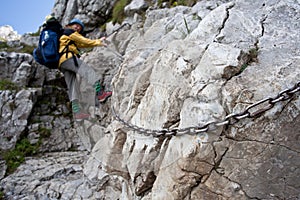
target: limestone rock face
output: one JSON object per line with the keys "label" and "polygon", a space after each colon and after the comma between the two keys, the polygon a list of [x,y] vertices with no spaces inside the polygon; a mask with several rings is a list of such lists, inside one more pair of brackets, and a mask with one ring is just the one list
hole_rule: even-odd
{"label": "limestone rock face", "polygon": [[[281,199],[299,197],[299,185],[294,183],[299,177],[298,165],[300,159],[297,145],[300,132],[297,126],[299,119],[299,102],[298,95],[287,101],[279,101],[272,109],[250,119],[237,120],[233,125],[217,127],[211,131],[202,133],[193,132],[192,127],[200,127],[211,121],[223,122],[226,116],[233,113],[243,113],[248,106],[268,97],[276,97],[280,91],[293,87],[299,80],[299,38],[297,20],[299,4],[288,2],[251,2],[236,1],[221,4],[200,17],[198,9],[203,2],[191,8],[183,7],[161,10],[149,11],[142,31],[138,31],[129,43],[125,53],[125,59],[113,80],[114,92],[112,102],[119,117],[127,122],[128,126],[136,129],[125,128],[116,119],[109,128],[111,134],[99,141],[94,148],[92,154],[100,160],[105,172],[118,175],[127,181],[128,198],[135,196],[143,196],[147,199],[245,199],[251,198],[266,199],[277,197]],[[161,130],[176,127],[181,129],[188,128],[185,135],[171,137],[161,137],[146,136],[152,130]],[[264,104],[248,110],[250,116],[261,108],[270,106]]]}
{"label": "limestone rock face", "polygon": [[[37,100],[37,96],[38,96],[40,92],[38,88],[33,88],[28,90],[24,89],[18,91],[2,90],[0,92],[1,117],[0,121],[1,127],[0,140],[1,144],[1,150],[5,150],[13,148],[20,135],[25,129],[27,125],[27,121],[31,113],[33,107]],[[3,87],[5,85],[9,85],[5,81],[9,82],[9,81],[13,82],[15,88],[28,85],[35,77],[38,83],[38,76],[35,76],[34,69],[32,65],[33,59],[31,56],[26,54],[8,53],[4,52],[0,54],[1,79]]]}
{"label": "limestone rock face", "polygon": [[[46,133],[52,131],[49,140],[44,140],[40,147],[40,152],[59,150],[66,150],[72,147],[79,146],[81,143],[75,135],[76,131],[73,130],[70,116],[68,116],[70,112],[66,104],[68,100],[67,97],[64,82],[60,73],[56,70],[49,70],[35,62],[33,58],[30,54],[0,52],[0,77],[1,81],[0,100],[0,124],[1,128],[0,133],[1,152],[14,149],[18,140],[25,137],[29,140],[31,144],[37,144],[41,138],[46,137]],[[4,175],[6,170],[4,170]]]}
{"label": "limestone rock face", "polygon": [[12,27],[8,25],[4,25],[6,26],[1,26],[0,29],[0,41],[3,42],[14,41],[19,40],[21,36],[15,31],[14,31]]}
{"label": "limestone rock face", "polygon": [[[67,150],[66,145],[76,145],[87,151],[48,153],[40,158],[27,158],[25,163],[14,173],[1,179],[1,187],[6,197],[24,199],[140,199],[144,200],[177,199],[299,199],[300,158],[299,154],[300,116],[300,68],[299,3],[292,1],[271,0],[250,2],[239,0],[231,1],[200,1],[192,7],[179,6],[167,9],[148,9],[144,20],[139,20],[110,37],[109,48],[97,48],[81,57],[88,63],[94,67],[108,89],[113,89],[113,97],[96,108],[91,107],[92,120],[85,120],[71,128],[60,119],[60,124],[65,125],[65,130],[74,130],[64,134],[58,140],[65,144],[59,151]],[[87,20],[95,14],[85,14],[94,9],[91,3],[82,3],[79,7],[78,1],[57,1],[55,9],[63,19],[71,18],[72,9],[78,10],[78,16],[83,13]],[[55,139],[48,141],[46,146],[55,151]],[[19,73],[18,80],[26,83],[26,78]],[[76,142],[67,139],[72,136],[77,137]],[[5,170],[5,164],[0,163],[0,167]]]}
{"label": "limestone rock face", "polygon": [[55,15],[62,23],[64,25],[68,24],[69,21],[74,18],[79,18],[85,24],[86,28],[86,30],[90,30],[96,26],[100,24],[105,22],[112,11],[113,7],[114,3],[115,5],[116,0],[104,0],[100,1],[96,0],[87,1],[67,0],[56,0],[53,10],[52,10]]}

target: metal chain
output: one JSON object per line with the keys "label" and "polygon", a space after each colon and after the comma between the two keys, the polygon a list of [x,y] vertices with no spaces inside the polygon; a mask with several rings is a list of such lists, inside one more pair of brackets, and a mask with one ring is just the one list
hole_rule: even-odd
{"label": "metal chain", "polygon": [[269,97],[255,103],[249,106],[242,112],[236,114],[234,113],[227,115],[223,120],[210,122],[207,123],[202,126],[197,126],[182,128],[176,128],[164,129],[156,130],[143,128],[135,125],[131,123],[127,122],[118,115],[112,105],[112,112],[114,117],[126,127],[143,134],[147,136],[153,135],[153,137],[166,136],[179,136],[185,134],[193,135],[210,131],[215,130],[220,127],[226,125],[232,125],[238,122],[243,119],[248,118],[256,118],[260,116],[266,112],[274,107],[274,105],[280,102],[292,99],[296,93],[300,91],[300,81],[293,86],[292,88],[286,89],[282,91],[275,97]]}

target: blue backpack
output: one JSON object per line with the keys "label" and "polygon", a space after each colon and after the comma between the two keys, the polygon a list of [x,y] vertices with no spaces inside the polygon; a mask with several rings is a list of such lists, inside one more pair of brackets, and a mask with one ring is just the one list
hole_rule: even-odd
{"label": "blue backpack", "polygon": [[63,29],[60,23],[53,17],[44,24],[39,38],[38,47],[34,49],[33,54],[34,59],[39,63],[51,69],[57,69],[58,67],[59,60],[61,55],[59,53],[59,39],[62,35],[63,33]]}

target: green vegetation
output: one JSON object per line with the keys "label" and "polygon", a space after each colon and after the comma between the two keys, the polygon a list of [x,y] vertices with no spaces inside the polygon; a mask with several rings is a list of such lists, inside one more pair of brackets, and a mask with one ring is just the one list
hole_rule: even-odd
{"label": "green vegetation", "polygon": [[[124,10],[125,6],[129,4],[132,1],[130,0],[118,0],[115,4],[112,13],[112,18],[108,20],[107,21],[107,22],[112,21],[113,25],[114,24],[118,23],[121,24],[126,16]],[[168,7],[173,7],[181,5],[186,6],[192,6],[196,4],[197,2],[197,0],[158,0],[158,4],[157,2],[158,7],[162,7],[162,5],[165,1],[168,5]],[[100,29],[101,31],[105,31],[106,28],[105,25],[101,25]],[[146,1],[150,4],[153,2],[148,0]],[[141,14],[143,15],[144,13],[142,12]]]}
{"label": "green vegetation", "polygon": [[248,51],[249,59],[249,63],[254,62],[258,62],[257,58],[258,56],[258,48],[253,48]]}
{"label": "green vegetation", "polygon": [[43,139],[44,138],[50,137],[51,133],[51,129],[46,128],[44,127],[40,127],[39,129],[39,133]]}
{"label": "green vegetation", "polygon": [[39,36],[40,34],[40,30],[36,31],[38,32],[33,33],[29,33],[30,36]]}
{"label": "green vegetation", "polygon": [[5,42],[0,42],[0,51],[13,52],[23,53],[27,53],[32,54],[33,51],[35,47],[34,46],[24,45],[26,44],[21,44],[21,46],[18,46],[14,47],[10,46]]}
{"label": "green vegetation", "polygon": [[3,191],[0,191],[0,200],[4,200],[4,195]]}
{"label": "green vegetation", "polygon": [[254,62],[258,62],[258,48],[251,48],[247,53],[247,59],[246,63],[245,63],[242,65],[239,73],[243,72],[250,64]]}
{"label": "green vegetation", "polygon": [[34,144],[30,144],[29,140],[26,137],[18,142],[17,143],[15,149],[5,152],[4,155],[2,155],[7,165],[7,172],[5,173],[9,174],[13,173],[17,168],[17,167],[25,161],[25,157],[27,156],[31,156],[36,154],[40,143]]}
{"label": "green vegetation", "polygon": [[22,48],[21,48],[17,50],[15,50],[15,52],[24,53],[32,54],[32,53],[34,49],[35,48],[37,48],[35,46],[31,46],[23,44],[22,43]]}
{"label": "green vegetation", "polygon": [[248,64],[246,63],[242,65],[240,71],[241,72],[242,72],[247,68]]}
{"label": "green vegetation", "polygon": [[[21,43],[20,46],[12,46],[8,45],[8,44],[5,40],[0,38],[0,51],[13,52],[23,53],[27,53],[32,54],[33,50],[34,50],[35,46],[31,46]],[[40,31],[38,31],[34,33],[29,33],[30,36],[38,36],[40,35]]]}
{"label": "green vegetation", "polygon": [[187,30],[188,35],[190,32],[190,28],[189,30],[188,24],[185,17],[184,18],[184,23]]}
{"label": "green vegetation", "polygon": [[8,44],[6,42],[2,42],[1,40],[0,45],[0,50],[9,48]]}
{"label": "green vegetation", "polygon": [[112,17],[112,21],[114,24],[117,23],[121,24],[125,17],[124,9],[126,5],[128,5],[130,2],[130,0],[121,0],[117,1],[113,9]]}
{"label": "green vegetation", "polygon": [[[23,138],[19,140],[16,144],[15,149],[4,152],[3,153],[2,151],[0,156],[6,161],[7,168],[7,170],[6,174],[10,174],[14,172],[25,160],[26,155],[27,156],[33,156],[37,154],[43,138],[50,137],[51,133],[51,129],[40,127],[38,131],[40,135],[39,141],[35,144],[31,144],[30,142],[27,138]],[[1,193],[0,195],[0,200],[1,200]]]}
{"label": "green vegetation", "polygon": [[106,25],[108,24],[105,23],[101,25],[99,29],[100,29],[100,32],[105,32],[106,30]]}
{"label": "green vegetation", "polygon": [[0,80],[0,90],[20,90],[20,87],[19,87],[14,83],[9,80],[3,79],[4,80]]}
{"label": "green vegetation", "polygon": [[158,0],[158,6],[161,7],[163,6],[161,5],[165,2],[167,2],[170,7],[173,7],[181,5],[184,6],[192,6],[196,4],[197,2],[197,0],[177,0],[179,1],[173,0]]}

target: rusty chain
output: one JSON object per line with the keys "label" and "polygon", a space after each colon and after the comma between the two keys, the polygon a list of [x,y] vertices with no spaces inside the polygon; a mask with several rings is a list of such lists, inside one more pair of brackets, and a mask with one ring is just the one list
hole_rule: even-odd
{"label": "rusty chain", "polygon": [[266,112],[274,107],[274,105],[280,102],[292,99],[296,93],[300,91],[300,80],[292,88],[286,89],[282,91],[275,97],[269,97],[255,103],[249,106],[242,112],[236,114],[234,113],[228,115],[222,120],[210,122],[207,123],[202,126],[197,126],[182,128],[178,128],[162,129],[158,130],[148,129],[137,126],[122,119],[116,112],[112,105],[112,112],[114,117],[126,127],[143,134],[147,136],[153,135],[153,137],[166,136],[178,136],[186,134],[193,135],[197,134],[211,131],[215,130],[220,127],[226,125],[232,125],[238,122],[243,119],[248,118],[255,118],[260,116]]}

